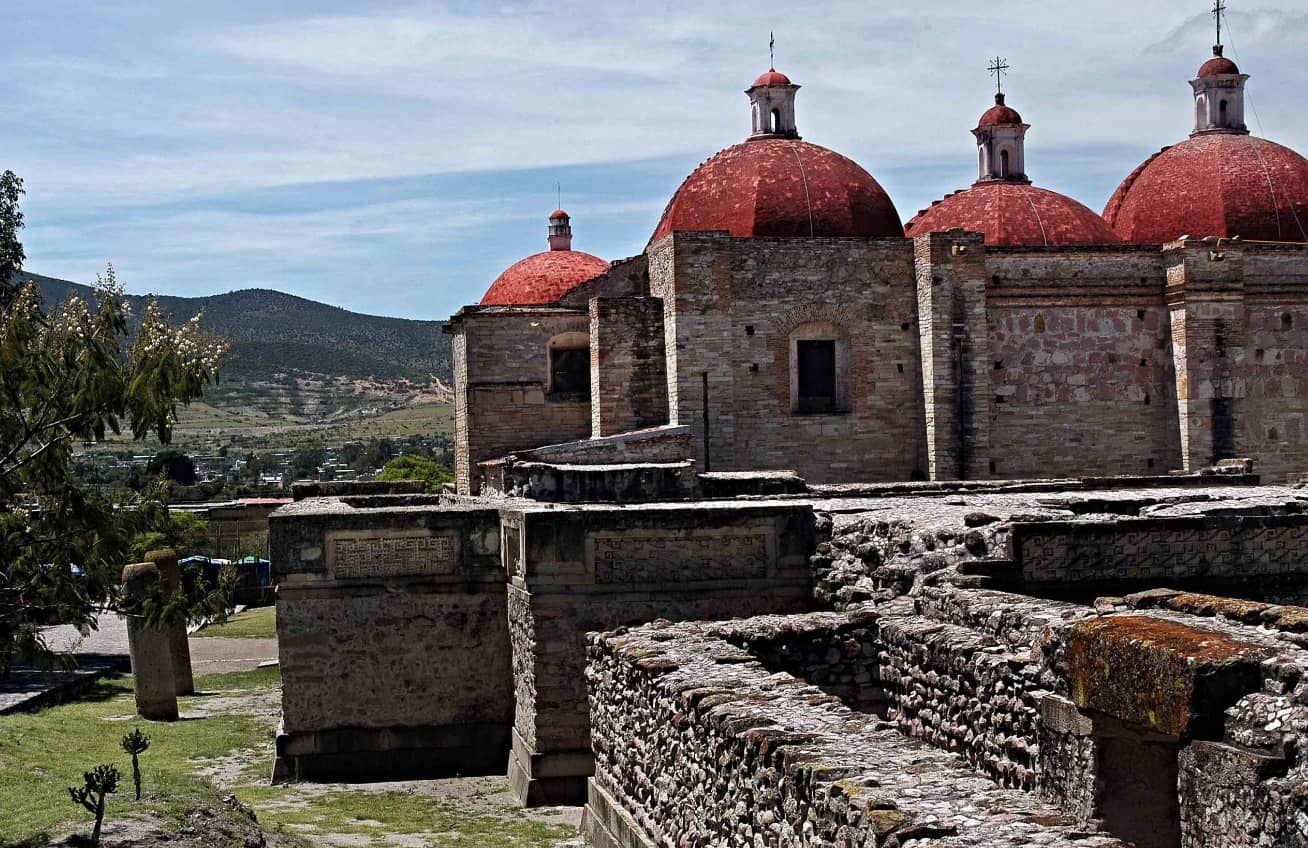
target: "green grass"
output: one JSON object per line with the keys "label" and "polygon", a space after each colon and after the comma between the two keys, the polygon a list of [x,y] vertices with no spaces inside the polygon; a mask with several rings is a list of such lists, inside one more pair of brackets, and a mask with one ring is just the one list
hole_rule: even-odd
{"label": "green grass", "polygon": [[[273,729],[254,715],[228,714],[196,717],[173,723],[145,722],[135,716],[130,677],[103,680],[84,700],[0,720],[0,847],[45,845],[44,836],[78,829],[89,832],[90,816],[69,801],[66,787],[81,784],[81,773],[100,763],[115,763],[123,775],[119,793],[110,797],[106,821],[148,813],[166,829],[179,828],[200,807],[230,815],[218,797],[229,792],[254,809],[264,830],[278,833],[286,845],[299,848],[326,843],[328,834],[357,835],[379,845],[387,833],[418,836],[422,843],[433,848],[542,848],[575,835],[572,828],[541,819],[540,814],[477,800],[455,802],[436,798],[419,788],[414,791],[378,791],[309,785],[273,786],[267,785]],[[247,672],[200,676],[195,680],[199,696],[179,699],[183,714],[194,716],[208,705],[219,704],[238,714],[246,703],[267,706],[268,696],[281,685],[278,667]],[[130,759],[119,747],[120,738],[138,726],[152,739],[142,758],[144,800],[139,805],[132,799]],[[244,755],[237,770],[225,769],[227,783],[216,787],[198,774],[216,759]]]}
{"label": "green grass", "polygon": [[404,834],[433,833],[427,844],[441,848],[482,848],[486,846],[519,846],[523,848],[544,848],[574,834],[570,828],[530,819],[521,809],[506,807],[474,813],[458,805],[418,794],[394,791],[328,791],[304,803],[295,787],[265,786],[245,790],[239,797],[257,810],[260,820],[312,838],[313,833],[352,834],[378,837],[385,833]]}
{"label": "green grass", "polygon": [[[268,733],[246,716],[217,716],[168,723],[143,721],[135,716],[130,679],[119,678],[101,682],[85,699],[30,714],[11,715],[0,720],[0,798],[4,799],[5,813],[0,819],[0,844],[23,840],[38,832],[52,832],[91,820],[88,814],[71,804],[66,787],[82,785],[82,773],[103,762],[116,765],[124,779],[107,805],[107,819],[123,815],[133,810],[130,757],[120,749],[120,738],[137,726],[150,737],[150,749],[141,756],[144,793],[154,797],[154,805],[178,799],[177,787],[185,787],[185,796],[194,791],[196,759],[215,758],[251,746]],[[183,698],[183,709],[203,698]]]}
{"label": "green grass", "polygon": [[207,626],[192,634],[192,638],[214,637],[231,638],[276,638],[275,606],[250,608],[230,617],[225,623]]}
{"label": "green grass", "polygon": [[281,684],[280,666],[269,666],[249,671],[195,676],[193,681],[197,692],[201,693],[222,692],[279,688]]}

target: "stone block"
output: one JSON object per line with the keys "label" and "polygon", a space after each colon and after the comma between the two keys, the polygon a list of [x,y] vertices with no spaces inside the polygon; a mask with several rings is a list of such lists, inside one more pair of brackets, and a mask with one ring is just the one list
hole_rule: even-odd
{"label": "stone block", "polygon": [[1217,632],[1168,620],[1144,616],[1122,616],[1091,619],[1074,624],[1069,630],[1067,649],[1072,696],[1078,707],[1105,713],[1126,723],[1176,737],[1220,733],[1224,710],[1261,684],[1260,662],[1272,653],[1268,648],[1235,640]]}

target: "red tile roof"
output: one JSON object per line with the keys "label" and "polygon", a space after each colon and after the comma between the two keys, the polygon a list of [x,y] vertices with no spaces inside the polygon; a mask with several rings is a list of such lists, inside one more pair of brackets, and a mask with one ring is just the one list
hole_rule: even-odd
{"label": "red tile roof", "polygon": [[1203,64],[1198,71],[1198,78],[1204,78],[1212,76],[1234,74],[1239,74],[1240,72],[1236,64],[1229,59],[1221,56],[1215,56]]}
{"label": "red tile roof", "polygon": [[1155,244],[1173,240],[1182,235],[1230,237],[1237,236],[1250,240],[1308,242],[1308,160],[1291,150],[1273,142],[1243,134],[1216,132],[1196,135],[1149,158],[1121,184],[1107,204],[1103,216],[1122,238],[1130,243]]}
{"label": "red tile roof", "polygon": [[1023,119],[1017,111],[1003,104],[997,104],[986,111],[978,121],[978,127],[1007,124],[1023,124]]}
{"label": "red tile roof", "polygon": [[604,272],[610,265],[604,260],[583,252],[567,250],[552,250],[532,255],[512,265],[495,280],[481,301],[481,305],[540,305],[553,303],[574,287]]}
{"label": "red tile roof", "polygon": [[791,80],[785,75],[773,69],[770,70],[761,75],[754,81],[753,86],[776,85],[792,85]]}
{"label": "red tile roof", "polygon": [[988,246],[1064,246],[1120,243],[1120,239],[1100,216],[1072,198],[1025,183],[987,181],[951,195],[920,213],[904,227],[909,237],[957,228],[983,233]]}
{"label": "red tile roof", "polygon": [[853,161],[821,146],[798,140],[760,137],[723,150],[696,169],[684,182],[668,204],[651,240],[658,240],[674,231],[726,231],[737,237],[772,236],[903,236],[902,222],[889,196],[874,178]]}

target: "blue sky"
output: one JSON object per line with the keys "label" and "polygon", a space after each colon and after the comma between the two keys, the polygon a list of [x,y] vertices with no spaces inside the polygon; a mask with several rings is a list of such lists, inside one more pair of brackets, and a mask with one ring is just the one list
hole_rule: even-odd
{"label": "blue sky", "polygon": [[[994,91],[984,66],[996,53],[1010,60],[1009,100],[1031,125],[1026,165],[1035,182],[1100,209],[1119,180],[1150,153],[1187,135],[1192,121],[1188,80],[1209,54],[1214,34],[1206,0],[1128,2],[901,0],[811,3],[729,0],[714,2],[299,2],[284,0],[165,3],[130,0],[9,0],[0,66],[0,113],[8,130],[0,144],[0,164],[26,178],[27,270],[87,282],[111,260],[130,291],[194,296],[252,287],[274,288],[366,313],[440,319],[478,298],[503,267],[545,246],[545,221],[560,181],[579,248],[612,259],[640,252],[675,187],[700,161],[748,134],[746,86],[767,64],[768,31],[777,32],[777,67],[801,85],[797,120],[803,137],[853,157],[884,184],[904,217],[976,177],[971,127]],[[1232,0],[1228,52],[1249,75],[1254,132],[1308,153],[1308,113],[1295,100],[1308,86],[1308,13],[1300,1],[1258,5]]]}

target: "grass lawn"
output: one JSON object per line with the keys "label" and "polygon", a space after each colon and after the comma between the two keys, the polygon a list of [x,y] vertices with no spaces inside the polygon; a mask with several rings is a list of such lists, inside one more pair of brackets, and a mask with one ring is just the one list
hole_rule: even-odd
{"label": "grass lawn", "polygon": [[235,638],[276,638],[275,606],[266,606],[247,609],[230,617],[224,624],[206,626],[192,634],[192,638],[212,637]]}
{"label": "grass lawn", "polygon": [[[256,812],[259,824],[280,848],[320,845],[427,846],[434,848],[549,848],[575,836],[575,828],[561,823],[562,810],[522,810],[510,805],[504,778],[468,778],[444,782],[417,781],[370,786],[305,784],[269,786],[274,737],[280,706],[280,672],[276,667],[231,674],[201,676],[195,681],[200,695],[179,699],[183,720],[173,723],[147,722],[135,717],[130,677],[103,680],[85,699],[33,713],[0,717],[0,847],[45,845],[43,836],[90,831],[91,816],[69,800],[67,787],[81,785],[81,773],[101,763],[114,763],[122,775],[118,794],[110,796],[105,825],[137,818],[168,833],[187,834],[185,844],[228,848],[245,844],[224,831],[197,841],[192,828],[198,808],[207,816],[233,815],[220,799],[230,793]],[[122,736],[139,726],[150,738],[150,748],[142,755],[143,801],[133,800],[130,757],[119,748]]]}

